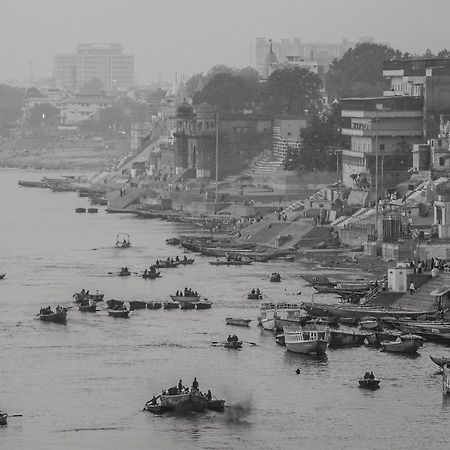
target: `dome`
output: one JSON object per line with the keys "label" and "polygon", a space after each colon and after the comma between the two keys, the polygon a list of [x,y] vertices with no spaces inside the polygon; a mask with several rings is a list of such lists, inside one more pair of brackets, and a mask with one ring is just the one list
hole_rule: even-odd
{"label": "dome", "polygon": [[214,110],[211,105],[206,102],[204,102],[198,106],[197,111],[197,119],[210,119],[214,118]]}
{"label": "dome", "polygon": [[193,113],[193,109],[191,105],[185,101],[182,102],[182,103],[177,106],[176,115],[179,118],[190,118]]}

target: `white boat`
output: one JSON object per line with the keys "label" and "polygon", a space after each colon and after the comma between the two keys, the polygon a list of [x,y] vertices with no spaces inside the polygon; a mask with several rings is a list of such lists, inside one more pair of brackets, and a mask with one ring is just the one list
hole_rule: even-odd
{"label": "white boat", "polygon": [[450,369],[448,368],[448,364],[445,364],[443,367],[443,394],[445,395],[450,394]]}
{"label": "white boat", "polygon": [[264,319],[261,319],[261,324],[264,330],[274,331],[276,329],[275,322],[275,318],[273,315],[272,317],[268,317]]}
{"label": "white boat", "polygon": [[275,314],[276,310],[276,304],[272,303],[266,303],[266,302],[261,304],[260,309],[260,314],[258,318],[258,324],[262,326],[262,321],[269,318],[273,318]]}
{"label": "white boat", "polygon": [[287,303],[284,302],[276,304],[275,321],[276,331],[282,331],[285,325],[304,325],[308,317],[308,313],[302,308],[300,304],[294,303]]}
{"label": "white boat", "polygon": [[287,350],[295,353],[310,354],[325,354],[329,338],[329,331],[327,326],[314,323],[310,323],[300,327],[294,326],[286,326],[284,329],[285,342]]}
{"label": "white boat", "polygon": [[377,319],[373,318],[369,317],[371,318],[365,318],[360,321],[360,325],[361,329],[374,329],[378,327],[378,323]]}

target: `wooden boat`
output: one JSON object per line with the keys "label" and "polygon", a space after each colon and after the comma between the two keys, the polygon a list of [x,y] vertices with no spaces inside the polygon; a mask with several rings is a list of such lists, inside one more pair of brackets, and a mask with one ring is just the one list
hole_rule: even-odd
{"label": "wooden boat", "polygon": [[339,330],[330,330],[329,342],[329,346],[335,348],[350,347],[354,347],[363,345],[365,340],[367,336],[366,333],[359,332],[356,330],[347,331]]}
{"label": "wooden boat", "polygon": [[125,308],[121,309],[108,309],[107,311],[110,316],[118,318],[128,318],[130,310],[128,308]]}
{"label": "wooden boat", "polygon": [[67,318],[67,309],[65,308],[60,308],[56,311],[51,310],[50,313],[44,313],[40,312],[38,316],[39,316],[40,320],[48,322],[61,323],[65,323]]}
{"label": "wooden boat", "polygon": [[193,264],[195,260],[192,258],[185,258],[187,259],[182,259],[174,261],[181,265],[189,265]]}
{"label": "wooden boat", "polygon": [[6,274],[7,273],[2,273],[4,274],[0,274],[0,280],[3,280],[5,278]]}
{"label": "wooden boat", "polygon": [[146,307],[148,309],[154,310],[163,308],[162,307],[162,303],[157,301],[150,301],[152,302],[147,302]]}
{"label": "wooden boat", "polygon": [[180,239],[178,238],[170,238],[166,239],[166,244],[171,245],[179,245],[180,243]]}
{"label": "wooden boat", "polygon": [[147,271],[142,274],[142,278],[147,279],[155,279],[161,277],[161,273],[158,271]]}
{"label": "wooden boat", "polygon": [[108,300],[107,300],[106,304],[108,309],[118,309],[123,307],[124,303],[124,301],[123,301],[112,299]]}
{"label": "wooden boat", "polygon": [[184,302],[184,303],[189,302],[194,302],[199,301],[200,297],[200,295],[194,296],[196,295],[188,296],[184,296],[170,295],[170,297],[173,301]]}
{"label": "wooden boat", "polygon": [[329,338],[329,334],[328,327],[313,323],[300,327],[294,327],[286,326],[284,329],[285,342],[287,350],[294,353],[311,354],[316,354],[318,355],[325,354]]}
{"label": "wooden boat", "polygon": [[344,317],[340,319],[340,323],[343,325],[350,326],[357,326],[359,322],[359,319],[354,317]]}
{"label": "wooden boat", "polygon": [[211,302],[206,299],[194,303],[197,310],[211,309],[212,305],[212,302]]}
{"label": "wooden boat", "polygon": [[227,319],[226,317],[226,324],[229,325],[241,326],[248,327],[251,321],[251,319],[235,318],[228,317]]}
{"label": "wooden boat", "polygon": [[87,209],[88,213],[98,213],[98,208],[89,208]]}
{"label": "wooden boat", "polygon": [[270,282],[281,282],[281,276],[279,274],[275,273],[271,274],[270,278]]}
{"label": "wooden boat", "polygon": [[20,186],[27,187],[47,188],[49,187],[49,184],[47,182],[43,181],[33,181],[19,180],[18,183]]}
{"label": "wooden boat", "polygon": [[98,293],[94,293],[96,294],[89,294],[91,301],[98,302],[99,302],[103,301],[104,297],[104,294]]}
{"label": "wooden boat", "polygon": [[404,353],[411,354],[416,353],[421,344],[419,341],[413,339],[405,340],[399,338],[395,341],[385,341],[381,342],[382,351],[394,353]]}
{"label": "wooden boat", "polygon": [[254,293],[250,292],[247,296],[249,300],[261,300],[263,297],[261,293]]}
{"label": "wooden boat", "polygon": [[96,312],[96,304],[94,303],[89,304],[89,303],[86,304],[80,303],[78,309],[82,312]]}
{"label": "wooden boat", "polygon": [[207,409],[207,402],[206,397],[202,395],[198,390],[192,390],[188,393],[184,392],[175,394],[173,389],[174,389],[178,392],[177,388],[169,388],[168,393],[160,395],[161,406],[163,410],[168,411],[172,410],[181,411],[192,411],[201,412]]}
{"label": "wooden boat", "polygon": [[164,302],[164,304],[163,308],[166,310],[174,309],[178,309],[180,308],[180,304],[179,302],[171,301],[166,301],[168,302]]}
{"label": "wooden boat", "polygon": [[173,261],[167,262],[169,261],[163,261],[157,260],[155,264],[153,266],[157,268],[174,268],[178,267],[179,263],[180,262]]}
{"label": "wooden boat", "polygon": [[116,235],[116,242],[115,244],[116,248],[127,248],[131,247],[130,237],[128,233],[121,233]]}
{"label": "wooden boat", "polygon": [[7,425],[7,421],[8,415],[6,412],[0,410],[0,426],[5,426]]}
{"label": "wooden boat", "polygon": [[443,395],[445,395],[450,394],[450,370],[447,364],[446,363],[443,367]]}
{"label": "wooden boat", "polygon": [[242,341],[231,339],[233,340],[231,340],[224,342],[223,346],[228,349],[238,349],[242,348]]}
{"label": "wooden boat", "polygon": [[218,399],[214,398],[216,399],[211,399],[207,401],[207,409],[214,411],[220,412],[224,411],[225,404],[225,400],[221,399]]}
{"label": "wooden boat", "polygon": [[86,208],[78,207],[80,208],[75,208],[75,212],[78,213],[86,213]]}
{"label": "wooden boat", "polygon": [[130,276],[131,274],[130,270],[127,268],[122,268],[118,273],[119,276]]}
{"label": "wooden boat", "polygon": [[238,266],[245,265],[249,265],[253,263],[253,260],[247,259],[243,259],[241,260],[223,260],[209,261],[210,264],[219,266],[220,265],[225,265],[229,266],[234,265]]}
{"label": "wooden boat", "polygon": [[442,356],[443,357],[439,357],[431,356],[430,354],[430,359],[437,365],[440,367],[442,367],[447,364],[448,365],[450,366],[450,357],[446,357]]}
{"label": "wooden boat", "polygon": [[181,304],[180,305],[180,309],[185,310],[192,310],[196,308],[195,305],[195,303],[190,301],[186,301],[186,302],[181,301],[177,303]]}
{"label": "wooden boat", "polygon": [[376,379],[360,379],[359,382],[359,387],[365,389],[375,390],[381,387],[379,385],[380,381],[381,380],[374,378]]}
{"label": "wooden boat", "polygon": [[361,329],[367,329],[372,330],[378,327],[378,323],[377,319],[373,318],[365,318],[360,321],[360,325]]}
{"label": "wooden boat", "polygon": [[141,301],[132,300],[130,301],[129,302],[131,311],[132,310],[146,309],[146,302]]}

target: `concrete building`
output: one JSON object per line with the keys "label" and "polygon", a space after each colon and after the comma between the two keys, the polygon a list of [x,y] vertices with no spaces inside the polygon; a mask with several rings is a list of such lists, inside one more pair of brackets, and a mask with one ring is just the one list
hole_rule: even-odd
{"label": "concrete building", "polygon": [[442,58],[440,59],[415,59],[387,61],[383,63],[383,75],[390,80],[390,86],[391,90],[384,93],[385,96],[402,96],[419,97],[423,98],[423,134],[426,139],[431,139],[438,135],[440,128],[441,116],[450,116],[450,58]]}
{"label": "concrete building", "polygon": [[318,63],[315,61],[306,61],[302,59],[298,56],[287,56],[285,59],[279,62],[269,64],[268,75],[270,76],[274,71],[288,67],[295,67],[304,68],[308,70],[313,73],[318,74]]}
{"label": "concrete building", "polygon": [[[380,194],[383,188],[387,188],[402,181],[402,176],[412,165],[412,161],[402,160],[400,156],[406,157],[411,154],[413,144],[422,142],[423,97],[394,96],[387,97],[357,98],[342,99],[342,117],[347,119],[347,124],[343,126],[342,133],[351,137],[351,148],[342,150],[342,181],[345,187],[355,187],[355,181],[359,180],[360,186],[373,191],[375,183],[375,160],[378,149],[378,169]],[[366,183],[361,182],[366,179]]]}
{"label": "concrete building", "polygon": [[87,120],[94,116],[102,109],[112,106],[112,99],[98,93],[77,93],[77,94],[64,100],[61,105],[62,106],[61,115],[61,123],[64,125],[77,125],[82,122]]}
{"label": "concrete building", "polygon": [[84,44],[78,44],[74,54],[57,54],[54,58],[54,68],[53,73],[56,85],[70,91],[81,88],[85,84],[96,78],[102,83],[102,88],[106,91],[113,91],[117,89],[125,89],[134,85],[134,55],[123,53],[123,45],[116,43],[107,43],[103,44],[93,43],[88,43]]}

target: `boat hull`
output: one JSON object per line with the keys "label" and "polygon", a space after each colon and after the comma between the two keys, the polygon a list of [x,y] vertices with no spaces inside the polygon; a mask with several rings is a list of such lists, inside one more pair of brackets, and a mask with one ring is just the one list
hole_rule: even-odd
{"label": "boat hull", "polygon": [[251,319],[230,318],[229,318],[226,318],[226,324],[229,325],[239,326],[248,327],[250,322],[251,322]]}
{"label": "boat hull", "polygon": [[430,355],[430,359],[437,365],[440,367],[443,367],[446,363],[449,367],[450,365],[450,356],[449,358],[445,357],[434,357]]}
{"label": "boat hull", "polygon": [[348,332],[337,330],[330,330],[329,345],[330,347],[335,348],[350,347],[354,347],[363,345],[366,338],[366,334],[355,332]]}
{"label": "boat hull", "polygon": [[275,322],[275,318],[269,318],[267,319],[262,319],[261,322],[263,329],[270,331],[274,331],[276,328]]}
{"label": "boat hull", "polygon": [[288,351],[295,353],[308,354],[315,354],[319,355],[326,354],[327,342],[322,340],[308,341],[299,342],[293,343],[288,343],[285,339],[285,344]]}
{"label": "boat hull", "polygon": [[416,353],[421,344],[419,341],[413,340],[408,340],[410,341],[392,342],[385,341],[381,343],[382,350],[386,352],[397,353],[402,353],[411,354]]}
{"label": "boat hull", "polygon": [[168,411],[172,410],[181,411],[194,411],[199,412],[204,411],[207,407],[207,402],[206,398],[199,395],[193,394],[181,394],[179,395],[161,395],[160,398],[162,408]]}
{"label": "boat hull", "polygon": [[108,314],[113,317],[118,318],[128,318],[129,316],[129,311],[127,310],[108,310]]}
{"label": "boat hull", "polygon": [[67,319],[67,311],[63,313],[42,314],[39,315],[40,320],[47,322],[60,323],[65,323]]}
{"label": "boat hull", "polygon": [[8,415],[7,413],[3,412],[0,411],[0,426],[5,426],[7,425],[7,421]]}
{"label": "boat hull", "polygon": [[380,388],[380,385],[379,387],[380,380],[378,379],[360,379],[359,382],[359,387],[363,389],[375,390]]}

